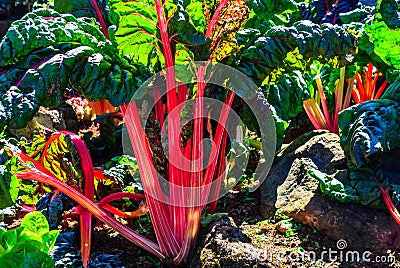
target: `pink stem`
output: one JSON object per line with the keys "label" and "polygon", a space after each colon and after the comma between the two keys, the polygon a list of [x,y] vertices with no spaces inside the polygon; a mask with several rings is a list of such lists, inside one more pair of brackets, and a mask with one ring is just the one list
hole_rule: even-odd
{"label": "pink stem", "polygon": [[152,160],[152,155],[146,135],[142,127],[135,101],[127,105],[122,105],[121,110],[124,115],[126,125],[132,144],[135,155],[141,157],[137,157],[137,161],[148,206],[153,225],[157,239],[160,245],[161,252],[166,254],[168,257],[176,256],[179,250],[179,246],[169,224],[169,213],[166,200],[159,183],[158,176]]}
{"label": "pink stem", "polygon": [[[65,131],[60,131],[61,134],[68,135],[71,137],[71,142],[74,144],[81,162],[81,167],[83,172],[84,178],[84,194],[90,201],[94,202],[94,172],[92,160],[88,150],[84,142],[80,138],[79,136],[71,132]],[[92,227],[92,215],[88,210],[83,208],[80,217],[81,243],[81,247],[83,266],[87,268],[87,264],[90,257],[91,237]]]}
{"label": "pink stem", "polygon": [[206,37],[209,38],[211,37],[213,30],[215,26],[215,25],[218,21],[219,16],[222,10],[228,2],[230,0],[222,0],[221,2],[214,13],[212,18],[208,26],[206,33]]}
{"label": "pink stem", "polygon": [[38,170],[28,172],[19,172],[16,176],[21,179],[35,180],[52,186],[57,188],[71,198],[77,202],[91,213],[97,218],[105,223],[110,226],[123,236],[136,245],[148,251],[153,254],[161,260],[165,258],[164,254],[161,253],[159,248],[157,244],[135,232],[117,221],[98,207],[98,206],[87,198],[81,193],[77,190],[60,181],[54,177],[48,175]]}
{"label": "pink stem", "polygon": [[108,32],[108,29],[105,22],[100,9],[99,8],[96,0],[90,0],[95,10],[96,15],[102,28],[104,34],[107,40],[110,40]]}

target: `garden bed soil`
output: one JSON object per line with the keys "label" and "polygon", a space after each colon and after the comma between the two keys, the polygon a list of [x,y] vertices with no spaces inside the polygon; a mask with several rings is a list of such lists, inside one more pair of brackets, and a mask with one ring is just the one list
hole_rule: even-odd
{"label": "garden bed soil", "polygon": [[[316,256],[320,256],[329,249],[337,249],[337,242],[329,238],[322,233],[310,227],[303,225],[293,236],[287,236],[277,230],[274,220],[269,220],[262,217],[259,212],[259,190],[253,193],[249,193],[237,191],[229,193],[220,199],[217,212],[226,214],[234,220],[235,224],[243,230],[243,233],[249,237],[253,246],[261,249],[268,253],[268,257],[269,267],[390,267],[388,263],[378,263],[374,262],[368,263],[348,262],[328,261],[326,253],[324,259],[317,262],[310,261],[306,258],[299,260],[295,260],[294,256],[299,256],[302,251],[315,252]],[[92,248],[92,254],[96,253],[119,254],[120,259],[124,266],[128,268],[139,267],[148,268],[165,266],[152,255],[134,245],[103,223],[96,222],[93,233]],[[123,221],[131,228],[154,240],[155,238],[148,215],[137,219]],[[63,231],[76,231],[78,228],[78,223],[73,220],[69,219],[62,222],[61,227]],[[14,228],[19,225],[21,219],[9,218],[8,223],[10,228]],[[200,231],[198,240],[201,241],[207,233],[208,228],[203,226]],[[399,250],[393,254],[397,260],[400,259]],[[396,261],[391,267],[400,267],[400,262]],[[194,260],[192,264],[201,265],[200,260]],[[180,265],[180,267],[190,267],[188,263]],[[373,259],[379,255],[371,255],[370,258]]]}

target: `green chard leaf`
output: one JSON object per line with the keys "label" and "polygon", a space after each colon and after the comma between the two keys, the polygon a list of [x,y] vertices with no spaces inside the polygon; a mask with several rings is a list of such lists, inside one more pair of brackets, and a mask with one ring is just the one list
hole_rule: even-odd
{"label": "green chard leaf", "polygon": [[303,110],[303,100],[309,98],[310,94],[307,83],[300,71],[295,71],[288,74],[284,74],[281,80],[280,80],[275,84],[268,84],[263,86],[263,91],[269,103],[274,106],[279,117],[286,121],[294,117]]}
{"label": "green chard leaf", "polygon": [[398,28],[400,28],[400,2],[397,0],[378,0],[376,5],[377,15],[376,19],[381,20],[383,20],[389,28],[393,29]]}
{"label": "green chard leaf", "polygon": [[140,65],[135,66],[119,55],[119,51],[110,41],[106,40],[95,21],[84,18],[78,19],[71,15],[64,15],[48,10],[38,10],[25,16],[20,20],[14,22],[0,44],[0,129],[7,125],[16,128],[24,127],[33,117],[40,105],[50,107],[58,105],[65,89],[73,88],[86,96],[89,100],[96,101],[107,99],[115,106],[129,101],[138,87],[149,75]]}
{"label": "green chard leaf", "polygon": [[19,180],[9,171],[5,165],[0,165],[0,208],[5,208],[10,206],[14,204],[18,197],[18,190]]}
{"label": "green chard leaf", "polygon": [[381,97],[383,99],[389,99],[397,102],[400,103],[400,76],[398,76],[397,79],[390,84]]}
{"label": "green chard leaf", "polygon": [[397,102],[385,99],[367,101],[351,107],[343,111],[339,115],[339,126],[341,133],[341,145],[349,161],[349,166],[354,166],[358,168],[367,167],[371,167],[372,163],[379,163],[376,158],[379,152],[388,152],[393,149],[400,147],[400,138],[398,134],[400,131],[400,106]]}
{"label": "green chard leaf", "polygon": [[291,27],[275,26],[257,39],[241,56],[239,65],[239,69],[252,79],[258,84],[261,84],[268,75],[277,68],[284,67],[284,61],[288,53],[298,48],[299,52],[305,60],[320,58],[328,60],[337,57],[343,57],[356,52],[355,37],[340,26],[327,24],[320,26],[309,21],[300,21]]}
{"label": "green chard leaf", "polygon": [[345,185],[339,180],[334,177],[328,175],[324,173],[314,169],[307,171],[308,175],[316,179],[320,182],[320,188],[322,193],[343,203],[350,202],[359,202],[360,198],[356,191],[352,187]]}
{"label": "green chard leaf", "polygon": [[385,22],[381,21],[376,21],[371,25],[365,25],[365,31],[369,38],[367,45],[372,45],[373,51],[376,55],[380,57],[389,67],[396,69],[400,69],[400,28],[393,29],[389,28]]}
{"label": "green chard leaf", "polygon": [[[96,12],[94,7],[92,1],[70,0],[54,0],[54,8],[57,12],[66,14],[70,14],[78,18],[88,17],[89,18],[97,18]],[[107,0],[94,0],[97,4],[105,21],[107,22],[108,14],[109,10],[106,5]]]}
{"label": "green chard leaf", "polygon": [[111,33],[112,38],[116,40],[118,47],[122,54],[129,56],[134,63],[139,63],[145,66],[150,66],[154,69],[158,69],[164,66],[164,60],[161,48],[159,35],[157,25],[157,14],[155,9],[155,5],[153,1],[129,1],[109,0],[110,9],[109,18],[112,23],[117,26],[116,31]]}

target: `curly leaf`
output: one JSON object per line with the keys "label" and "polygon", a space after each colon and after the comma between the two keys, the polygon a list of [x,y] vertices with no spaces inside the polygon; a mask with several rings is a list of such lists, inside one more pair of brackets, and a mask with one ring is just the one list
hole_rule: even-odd
{"label": "curly leaf", "polygon": [[24,127],[41,105],[51,107],[58,104],[66,88],[73,88],[81,92],[90,100],[97,101],[108,99],[113,105],[117,106],[130,100],[135,90],[150,75],[140,67],[136,68],[118,55],[118,50],[107,40],[94,23],[89,23],[83,19],[77,19],[70,15],[61,15],[54,11],[39,10],[34,13],[29,13],[20,20],[13,23],[10,30],[0,44],[0,94],[0,128],[8,125],[14,128]]}
{"label": "curly leaf", "polygon": [[379,152],[388,152],[395,148],[400,147],[400,136],[397,134],[400,133],[400,106],[397,102],[385,99],[369,101],[350,107],[339,114],[339,125],[341,132],[341,145],[351,164],[358,168],[365,167],[372,167],[372,163],[378,164],[377,157]]}
{"label": "curly leaf", "polygon": [[376,18],[385,22],[387,26],[391,29],[393,29],[400,28],[400,1],[398,0],[379,0],[376,6],[377,14]]}
{"label": "curly leaf", "polygon": [[274,27],[256,40],[253,45],[249,47],[241,57],[239,67],[241,71],[258,83],[261,84],[269,73],[279,67],[284,67],[283,62],[289,52],[297,48],[305,60],[321,57],[328,59],[353,53],[356,51],[355,41],[355,37],[339,26],[327,24],[320,26],[308,21],[302,21],[295,24],[291,27],[278,26]]}
{"label": "curly leaf", "polygon": [[67,14],[61,15],[55,11],[45,9],[41,9],[31,13],[29,13],[11,25],[6,35],[0,44],[0,66],[6,66],[17,62],[17,60],[30,54],[34,50],[50,46],[54,46],[66,43],[71,43],[88,46],[93,48],[113,50],[112,44],[107,44],[106,39],[94,22],[83,19],[78,19],[71,15]]}
{"label": "curly leaf", "polygon": [[282,78],[277,84],[273,85],[265,85],[263,91],[269,103],[274,106],[276,111],[280,118],[286,121],[294,117],[303,110],[303,100],[309,98],[310,96],[307,83],[304,79],[302,73],[298,71],[295,71],[289,74],[285,74]]}
{"label": "curly leaf", "polygon": [[376,21],[371,25],[365,25],[365,31],[370,38],[369,40],[373,45],[373,49],[376,54],[387,64],[391,67],[395,69],[400,69],[400,28],[395,29],[391,29],[383,22]]}

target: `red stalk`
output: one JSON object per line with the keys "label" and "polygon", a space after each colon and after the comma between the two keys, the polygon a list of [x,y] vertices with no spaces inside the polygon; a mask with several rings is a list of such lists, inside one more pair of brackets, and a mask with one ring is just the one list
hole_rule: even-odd
{"label": "red stalk", "polygon": [[[232,90],[230,92],[227,97],[225,102],[226,104],[222,109],[220,116],[219,121],[214,139],[215,148],[212,148],[218,152],[222,153],[222,148],[225,148],[225,144],[222,144],[223,138],[225,131],[224,126],[226,125],[227,117],[228,119],[229,110],[233,102],[235,94]],[[209,185],[212,181],[212,179],[215,174],[217,163],[217,162],[219,162],[214,159],[209,159],[209,165],[205,173],[205,179],[203,183],[203,185]],[[209,187],[207,187],[202,195],[205,199],[209,197],[206,197],[208,190],[209,192]],[[213,153],[210,154],[213,155]]]}
{"label": "red stalk", "polygon": [[[225,130],[222,141],[221,153],[220,151],[217,167],[217,172],[214,177],[214,181],[217,178],[221,178],[223,175],[225,171],[226,165],[226,155],[225,157],[226,151],[227,133]],[[211,188],[210,195],[210,200],[213,200],[209,206],[207,212],[208,214],[212,214],[215,213],[218,203],[220,188],[222,183],[217,183]]]}
{"label": "red stalk", "polygon": [[138,209],[132,212],[124,212],[108,204],[105,204],[101,207],[104,209],[112,213],[113,214],[124,218],[131,219],[146,215],[148,211],[148,208],[146,204],[141,205]]}
{"label": "red stalk", "polygon": [[90,0],[90,1],[93,6],[95,10],[95,12],[101,26],[103,32],[107,40],[110,40],[108,32],[108,29],[105,22],[100,9],[99,8],[96,0]]}
{"label": "red stalk", "polygon": [[377,70],[373,75],[373,65],[369,62],[367,66],[367,71],[363,70],[365,77],[364,83],[362,80],[362,77],[360,73],[356,73],[355,78],[357,86],[353,86],[352,95],[354,100],[357,104],[365,101],[379,99],[383,93],[387,85],[386,79],[381,86],[376,91],[376,86],[378,79],[383,75]]}
{"label": "red stalk", "polygon": [[163,127],[164,123],[164,119],[165,115],[163,111],[163,107],[160,90],[158,88],[155,84],[153,88],[154,95],[155,107],[155,115],[156,119],[160,124],[161,127]]}
{"label": "red stalk", "polygon": [[400,225],[400,214],[394,205],[393,202],[390,197],[388,190],[383,189],[382,185],[375,179],[376,181],[377,182],[383,198],[383,200],[387,207],[394,220],[395,220],[398,225]]}
{"label": "red stalk", "polygon": [[[81,161],[81,166],[83,173],[84,179],[84,194],[90,201],[94,202],[94,173],[93,164],[88,150],[86,146],[79,136],[71,132],[65,131],[60,131],[61,134],[68,135],[71,137],[71,142],[74,143],[76,149],[79,157]],[[81,245],[81,251],[83,266],[87,268],[87,263],[90,257],[91,238],[92,226],[92,220],[91,213],[87,209],[83,208],[82,209],[80,216]]]}
{"label": "red stalk", "polygon": [[331,116],[328,107],[322,84],[322,82],[319,76],[317,76],[315,80],[316,80],[316,82],[320,98],[320,100],[322,104],[323,111],[325,120],[326,120],[326,123],[329,129],[331,129],[333,128]]}
{"label": "red stalk", "polygon": [[[11,150],[15,156],[17,156],[22,163],[31,172],[19,172],[16,176],[21,179],[35,180],[47,184],[56,188],[74,200],[83,208],[87,209],[92,214],[100,220],[109,225],[130,241],[155,255],[156,256],[161,259],[165,258],[163,254],[160,251],[159,247],[153,242],[121,224],[99,208],[96,204],[77,190],[54,177],[55,176],[47,174],[41,170],[47,170],[44,166],[32,158],[28,156],[15,147],[12,147]],[[26,164],[27,162],[34,163],[34,168]]]}
{"label": "red stalk", "polygon": [[379,99],[383,93],[387,85],[388,84],[386,80],[385,80],[383,84],[381,85],[376,94],[374,98],[375,99]]}
{"label": "red stalk", "polygon": [[352,92],[352,96],[354,100],[357,104],[361,102],[360,95],[360,93],[358,89],[356,88],[358,87],[353,86]]}
{"label": "red stalk", "polygon": [[366,84],[366,97],[370,100],[373,94],[373,90],[371,82],[372,80],[372,71],[373,65],[370,63],[368,63],[367,67]]}
{"label": "red stalk", "polygon": [[[178,97],[176,91],[176,86],[174,64],[170,40],[171,40],[168,34],[167,23],[160,0],[155,0],[158,19],[158,27],[160,31],[166,70],[167,101],[168,114],[171,115],[173,111],[178,104]],[[168,125],[169,158],[172,159],[176,157],[176,153],[180,143],[180,139],[179,135],[180,131],[180,122],[179,117],[169,116]],[[169,179],[171,186],[176,185],[180,185],[179,176],[179,170],[173,165],[169,165]],[[178,223],[174,222],[179,219],[178,211],[172,207],[171,210],[171,214],[169,217],[169,222],[170,226],[174,226]],[[177,243],[176,247],[172,245],[169,256],[176,256],[179,249],[180,241],[173,239]],[[172,198],[171,202],[175,203],[176,196],[172,194],[171,198]],[[173,228],[173,235],[177,236],[177,229]],[[160,239],[159,243],[161,243]]]}
{"label": "red stalk", "polygon": [[319,107],[316,103],[315,99],[311,99],[303,101],[303,106],[309,118],[313,125],[316,129],[329,129],[328,125],[327,125],[324,117],[323,116],[322,112]]}
{"label": "red stalk", "polygon": [[136,194],[125,192],[118,192],[109,195],[100,200],[97,204],[100,206],[104,205],[102,204],[107,204],[116,200],[118,200],[124,198],[129,198],[134,200],[138,202],[145,199],[145,196],[142,194]]}
{"label": "red stalk", "polygon": [[24,179],[35,180],[52,186],[57,188],[71,198],[77,202],[91,213],[97,218],[105,223],[110,226],[123,236],[133,243],[142,248],[148,251],[153,254],[160,259],[164,259],[165,257],[160,251],[159,247],[153,242],[121,224],[99,208],[98,206],[87,198],[81,193],[77,190],[60,181],[54,177],[48,175],[38,170],[33,170],[30,172],[22,172],[17,174],[17,178]]}
{"label": "red stalk", "polygon": [[109,204],[109,203],[122,198],[128,198],[132,199],[136,201],[144,200],[145,196],[142,194],[136,194],[125,192],[117,192],[119,193],[114,193],[107,196],[98,202],[97,205],[102,208],[112,213],[121,217],[128,218],[134,218],[145,215],[148,211],[148,208],[146,204],[141,205],[136,211],[130,212],[124,212],[110,205]]}
{"label": "red stalk", "polygon": [[[226,151],[227,133],[223,127],[226,124],[227,117],[229,112],[228,108],[232,105],[235,94],[232,90],[225,101],[226,106],[224,106],[220,116],[219,122],[220,122],[224,125],[218,124],[216,134],[214,139],[214,143],[218,145],[220,149],[218,150],[219,154],[218,159],[214,165],[209,167],[206,172],[206,179],[205,184],[211,183],[208,176],[214,176],[214,180],[220,178],[225,171],[226,163],[226,159],[225,155]],[[210,214],[215,212],[218,201],[217,201],[219,194],[221,182],[217,182],[211,187],[209,195],[209,200],[214,200],[210,205],[208,211]],[[218,171],[215,173],[215,169]],[[221,131],[222,133],[222,139],[221,136]]]}
{"label": "red stalk", "polygon": [[366,100],[366,93],[365,89],[361,80],[361,75],[358,73],[357,73],[355,78],[356,78],[357,87],[358,87],[360,95],[360,101],[363,102]]}
{"label": "red stalk", "polygon": [[137,112],[136,102],[133,102],[128,105],[121,106],[122,113],[124,114],[125,121],[132,144],[135,155],[138,155],[137,160],[138,165],[147,202],[149,208],[150,216],[152,220],[156,236],[160,246],[161,251],[169,257],[176,256],[179,250],[179,246],[173,234],[168,220],[169,216],[166,198],[160,187],[156,170],[152,161],[152,157],[147,138],[145,133],[142,128],[141,121]]}
{"label": "red stalk", "polygon": [[381,74],[380,72],[376,72],[372,81],[371,90],[371,94],[370,99],[374,99],[375,92],[374,88],[375,89],[378,78],[382,75]]}
{"label": "red stalk", "polygon": [[222,10],[228,2],[230,0],[222,0],[214,13],[212,18],[209,24],[206,32],[206,37],[209,38],[210,38],[213,32],[213,30],[215,26],[218,21],[219,16]]}

